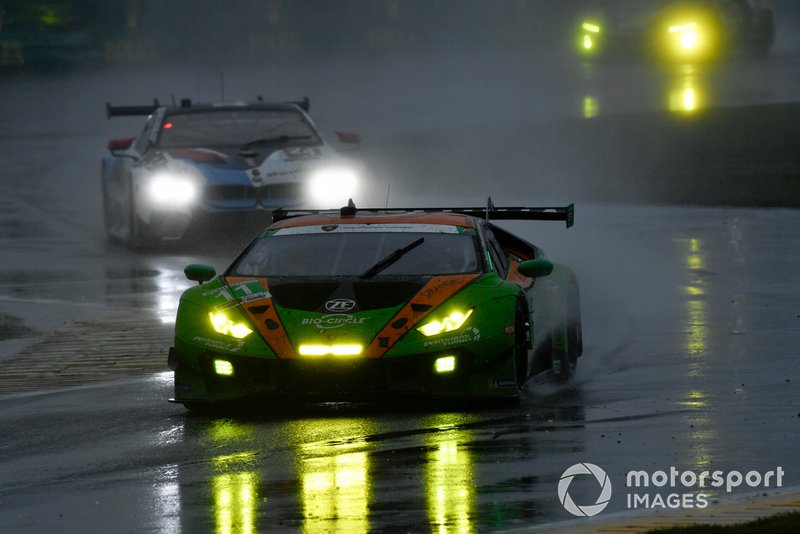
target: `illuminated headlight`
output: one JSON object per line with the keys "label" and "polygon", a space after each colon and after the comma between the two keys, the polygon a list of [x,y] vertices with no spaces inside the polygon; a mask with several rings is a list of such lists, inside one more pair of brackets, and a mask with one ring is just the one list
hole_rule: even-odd
{"label": "illuminated headlight", "polygon": [[698,25],[695,23],[687,23],[689,24],[674,25],[669,27],[667,31],[676,38],[676,43],[682,50],[692,50],[697,49],[700,44],[700,33]]}
{"label": "illuminated headlight", "polygon": [[342,203],[353,197],[358,185],[358,175],[354,170],[346,168],[331,168],[327,169],[320,169],[314,172],[309,180],[310,195],[314,202],[330,205],[333,202]]}
{"label": "illuminated headlight", "polygon": [[252,331],[248,326],[242,323],[235,323],[224,314],[211,312],[209,314],[209,318],[213,329],[218,333],[240,339],[247,337]]}
{"label": "illuminated headlight", "polygon": [[146,189],[149,199],[156,204],[165,205],[186,205],[191,203],[198,197],[198,188],[195,179],[191,176],[186,174],[170,173],[165,173],[167,172],[154,175],[147,185]]}
{"label": "illuminated headlight", "polygon": [[586,32],[595,34],[600,33],[600,26],[597,24],[589,22],[584,22],[582,25],[582,29]]}
{"label": "illuminated headlight", "polygon": [[432,320],[417,328],[419,332],[428,337],[443,333],[450,332],[461,328],[473,311],[471,309],[464,312],[458,310],[451,312],[449,315]]}
{"label": "illuminated headlight", "polygon": [[330,345],[322,344],[303,344],[298,347],[298,351],[301,356],[355,356],[360,355],[363,351],[363,346],[359,344],[334,344]]}
{"label": "illuminated headlight", "polygon": [[592,22],[586,21],[581,24],[581,40],[580,47],[584,53],[589,53],[593,52],[597,45],[597,40],[601,31],[601,27],[599,24]]}

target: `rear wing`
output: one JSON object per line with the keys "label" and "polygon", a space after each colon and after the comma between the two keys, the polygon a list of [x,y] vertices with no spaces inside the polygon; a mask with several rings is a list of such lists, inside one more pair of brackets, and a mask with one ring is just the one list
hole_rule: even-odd
{"label": "rear wing", "polygon": [[[115,106],[108,102],[105,105],[107,118],[119,116],[147,116],[152,114],[160,105],[158,100],[154,99],[152,104],[148,105]],[[295,105],[307,113],[310,111],[310,98],[304,96],[302,100],[285,102],[285,104]],[[187,98],[180,101],[180,108],[188,108],[192,107],[192,100]],[[259,95],[256,102],[264,103],[264,99]],[[173,108],[175,106],[173,101]]]}
{"label": "rear wing", "polygon": [[272,211],[272,218],[274,222],[306,215],[330,213],[337,213],[342,216],[352,215],[368,212],[378,214],[419,213],[449,213],[460,214],[488,220],[527,220],[550,221],[565,221],[567,229],[574,225],[574,204],[562,207],[496,207],[489,197],[486,207],[441,207],[419,208],[356,208],[352,201],[346,206],[339,210],[323,209],[290,209],[280,208]]}
{"label": "rear wing", "polygon": [[158,100],[154,99],[151,105],[118,106],[114,106],[109,102],[106,103],[106,117],[109,119],[116,116],[147,116],[152,114],[160,105]]}

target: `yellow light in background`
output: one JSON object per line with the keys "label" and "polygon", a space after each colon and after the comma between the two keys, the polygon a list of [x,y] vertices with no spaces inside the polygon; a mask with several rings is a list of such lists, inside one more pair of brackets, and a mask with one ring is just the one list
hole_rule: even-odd
{"label": "yellow light in background", "polygon": [[582,52],[588,54],[592,54],[594,53],[598,43],[599,36],[601,29],[600,25],[588,21],[582,23],[581,26],[580,40],[577,44]]}
{"label": "yellow light in background", "polygon": [[234,370],[233,366],[230,361],[217,359],[214,362],[214,369],[216,374],[224,376],[231,376],[234,374]]}
{"label": "yellow light in background", "polygon": [[672,26],[668,27],[668,33],[677,34],[677,41],[681,48],[688,50],[695,49],[699,46],[700,40],[699,30],[696,23],[685,24]]}
{"label": "yellow light in background", "polygon": [[697,110],[698,104],[698,97],[697,93],[695,89],[691,87],[687,87],[682,91],[681,96],[681,108],[686,111],[691,112]]}
{"label": "yellow light in background", "polygon": [[680,34],[679,42],[682,48],[687,49],[694,49],[698,47],[700,39],[698,33],[695,31],[687,31]]}
{"label": "yellow light in background", "polygon": [[601,29],[599,25],[589,22],[584,22],[582,25],[582,29],[587,32],[594,33],[599,33]]}
{"label": "yellow light in background", "polygon": [[661,36],[663,51],[666,59],[671,60],[705,61],[713,59],[717,55],[720,44],[719,24],[717,18],[706,10],[687,11],[677,10],[664,16]]}
{"label": "yellow light in background", "polygon": [[298,353],[302,356],[325,356],[329,355],[336,356],[355,356],[360,355],[363,351],[363,345],[359,344],[333,344],[329,345],[323,344],[301,344],[298,348]]}
{"label": "yellow light in background", "polygon": [[590,96],[586,96],[583,101],[583,118],[589,119],[597,117],[599,113],[599,106],[598,102],[596,98]]}
{"label": "yellow light in background", "polygon": [[454,371],[456,366],[456,358],[453,356],[446,356],[435,359],[435,369],[437,373],[445,373]]}
{"label": "yellow light in background", "polygon": [[674,25],[669,27],[668,30],[671,33],[681,33],[689,31],[696,31],[697,27],[696,23],[687,23],[689,24]]}

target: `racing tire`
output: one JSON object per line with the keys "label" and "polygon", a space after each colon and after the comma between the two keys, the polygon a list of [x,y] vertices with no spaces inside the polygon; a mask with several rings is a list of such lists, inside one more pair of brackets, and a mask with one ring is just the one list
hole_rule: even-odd
{"label": "racing tire", "polygon": [[572,365],[574,375],[574,369],[577,364],[577,360],[581,355],[583,351],[582,330],[582,326],[580,312],[580,300],[577,282],[573,279],[570,285],[568,301],[567,338],[567,346],[569,355],[569,359]]}

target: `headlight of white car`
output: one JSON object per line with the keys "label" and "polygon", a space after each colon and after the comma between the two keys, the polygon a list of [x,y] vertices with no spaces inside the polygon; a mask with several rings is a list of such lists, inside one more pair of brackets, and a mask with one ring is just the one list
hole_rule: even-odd
{"label": "headlight of white car", "polygon": [[358,174],[355,170],[345,167],[320,168],[312,173],[309,182],[309,194],[311,199],[314,203],[329,206],[333,203],[341,203],[346,202],[348,198],[352,198],[357,189],[359,179]]}
{"label": "headlight of white car", "polygon": [[184,206],[193,202],[198,196],[199,190],[198,181],[193,175],[183,172],[179,172],[162,171],[153,175],[146,185],[146,192],[148,197],[154,204],[162,206]]}

